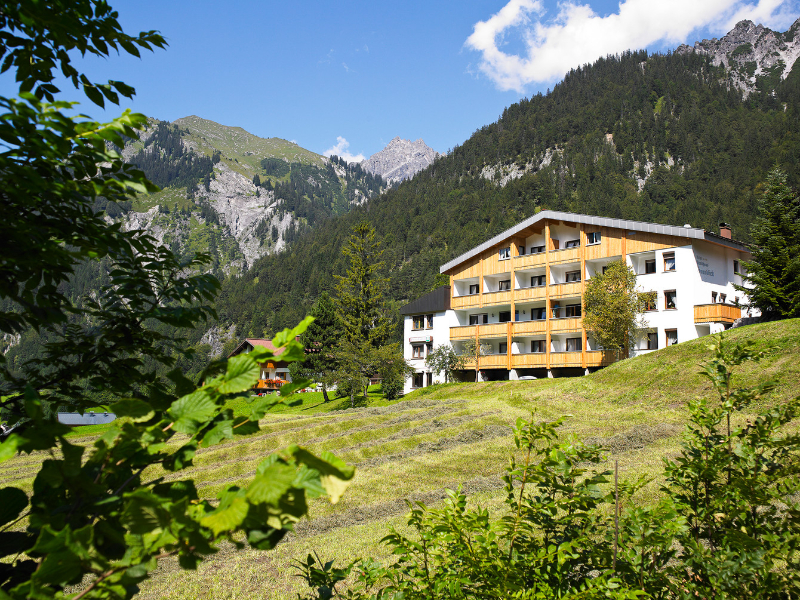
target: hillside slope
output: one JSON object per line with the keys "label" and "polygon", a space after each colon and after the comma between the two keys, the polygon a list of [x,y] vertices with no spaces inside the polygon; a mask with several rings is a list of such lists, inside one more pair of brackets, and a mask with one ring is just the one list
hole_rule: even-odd
{"label": "hillside slope", "polygon": [[[698,396],[709,397],[710,386],[698,375],[699,365],[710,357],[709,338],[700,338],[619,363],[586,377],[514,382],[452,384],[422,389],[393,404],[347,409],[348,399],[324,405],[316,394],[300,395],[301,405],[265,419],[263,432],[252,438],[241,438],[198,452],[191,471],[165,475],[167,480],[193,476],[202,497],[211,497],[228,484],[248,481],[264,456],[291,443],[299,443],[318,453],[327,449],[358,468],[356,479],[339,504],[332,506],[322,501],[311,504],[311,521],[301,523],[295,535],[272,552],[236,551],[229,546],[194,572],[178,571],[175,564],[165,560],[154,580],[143,587],[140,598],[230,598],[257,595],[268,598],[290,598],[299,585],[293,578],[292,563],[314,549],[325,559],[351,560],[354,556],[386,552],[377,543],[391,525],[403,525],[407,498],[432,504],[444,498],[444,489],[462,485],[473,500],[491,507],[499,505],[502,495],[500,476],[514,445],[510,427],[518,417],[548,419],[570,414],[562,434],[602,444],[610,450],[607,465],[619,459],[621,479],[660,474],[662,457],[675,455],[687,415],[686,402]],[[800,394],[800,319],[739,328],[723,334],[727,344],[750,341],[767,354],[761,363],[745,365],[734,381],[736,385],[756,385],[774,377],[779,385],[755,410]],[[0,465],[0,477],[30,490],[35,471],[45,454],[16,457]],[[649,502],[658,492],[658,479],[636,497]]]}

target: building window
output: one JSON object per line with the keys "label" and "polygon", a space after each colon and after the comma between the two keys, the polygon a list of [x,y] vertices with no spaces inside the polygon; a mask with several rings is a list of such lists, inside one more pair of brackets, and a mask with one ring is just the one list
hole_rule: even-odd
{"label": "building window", "polygon": [[665,330],[666,338],[666,346],[670,346],[674,345],[678,343],[678,338],[677,329],[669,329]]}
{"label": "building window", "polygon": [[501,354],[507,354],[507,342],[500,342],[499,345],[498,353]]}
{"label": "building window", "polygon": [[727,298],[726,294],[721,294],[719,295],[720,301],[720,303],[726,303],[726,298]]}
{"label": "building window", "polygon": [[428,329],[432,329],[433,327],[433,319],[434,315],[432,314],[428,314],[430,315],[426,315],[426,328]]}
{"label": "building window", "polygon": [[423,373],[415,373],[413,374],[412,383],[412,387],[415,388],[419,388],[423,387]]}
{"label": "building window", "polygon": [[581,338],[568,338],[566,341],[566,352],[577,352],[581,351]]}
{"label": "building window", "polygon": [[670,253],[666,253],[663,255],[664,263],[664,271],[667,272],[675,271],[675,256],[674,252]]}
{"label": "building window", "polygon": [[499,250],[499,259],[501,260],[505,260],[510,258],[510,247],[506,247],[508,248],[503,248]]}
{"label": "building window", "polygon": [[414,330],[423,329],[424,325],[424,318],[422,315],[418,315],[413,317],[413,328]]}
{"label": "building window", "polygon": [[515,315],[514,320],[515,322],[519,322],[520,321],[519,314],[519,310],[515,310]]}
{"label": "building window", "polygon": [[531,308],[531,320],[546,320],[546,307],[540,307],[538,308]]}
{"label": "building window", "polygon": [[545,353],[545,340],[532,340],[531,343],[531,353]]}
{"label": "building window", "polygon": [[472,325],[484,324],[488,323],[488,314],[474,314],[469,316],[469,324]]}
{"label": "building window", "polygon": [[477,284],[470,284],[469,289],[469,293],[470,295],[474,295],[479,293],[479,285]]}
{"label": "building window", "polygon": [[499,312],[499,322],[502,323],[510,322],[511,318],[511,314],[510,311],[503,311]]}
{"label": "building window", "polygon": [[733,260],[733,268],[734,274],[740,274],[739,260]]}
{"label": "building window", "polygon": [[530,254],[534,254],[543,253],[545,250],[545,246],[541,245],[543,246],[531,246],[530,249]]}
{"label": "building window", "polygon": [[595,244],[599,244],[601,241],[601,232],[591,232],[587,234],[587,245]]}
{"label": "building window", "polygon": [[648,259],[646,260],[645,261],[645,274],[651,274],[656,272],[656,260],[654,259]]}
{"label": "building window", "polygon": [[575,305],[566,305],[566,318],[575,317],[581,317],[581,307],[580,303]]}
{"label": "building window", "polygon": [[427,355],[431,354],[433,350],[433,346],[432,343],[428,343],[427,345],[426,343],[426,355]]}
{"label": "building window", "polygon": [[652,291],[644,294],[644,311],[657,311],[657,292]]}
{"label": "building window", "polygon": [[580,282],[581,280],[581,276],[580,271],[570,271],[565,274],[566,276],[566,281],[567,283],[574,282]]}
{"label": "building window", "polygon": [[499,291],[507,291],[511,289],[511,281],[510,279],[508,280],[500,280],[499,283]]}
{"label": "building window", "polygon": [[520,256],[525,255],[526,247],[523,245],[519,245],[518,248],[518,253]]}
{"label": "building window", "polygon": [[649,350],[654,350],[658,349],[658,336],[657,332],[648,332],[647,335],[647,344],[646,348]]}
{"label": "building window", "polygon": [[716,303],[717,301],[717,293],[716,291],[712,291],[711,293],[712,303]]}
{"label": "building window", "polygon": [[575,248],[580,246],[580,240],[569,240],[565,242],[565,249],[570,248]]}
{"label": "building window", "polygon": [[431,386],[433,382],[432,379],[432,374],[433,373],[429,372],[425,374],[426,376],[426,386]]}
{"label": "building window", "polygon": [[423,345],[413,345],[412,348],[412,358],[418,359],[424,357],[423,349]]}
{"label": "building window", "polygon": [[676,290],[664,291],[665,297],[665,309],[677,309],[676,300]]}
{"label": "building window", "polygon": [[544,275],[540,275],[536,276],[532,276],[531,279],[531,287],[540,287],[545,286],[546,276]]}
{"label": "building window", "polygon": [[561,307],[558,305],[552,305],[551,308],[552,314],[552,318],[555,319],[561,318]]}

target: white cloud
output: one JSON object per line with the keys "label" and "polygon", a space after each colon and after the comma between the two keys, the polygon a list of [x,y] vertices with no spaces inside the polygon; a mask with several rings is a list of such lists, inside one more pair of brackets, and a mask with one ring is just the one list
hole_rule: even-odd
{"label": "white cloud", "polygon": [[348,150],[350,144],[343,136],[337,136],[337,143],[323,153],[323,156],[329,157],[335,154],[349,163],[360,162],[365,160],[365,156],[360,153],[356,155],[351,154]]}
{"label": "white cloud", "polygon": [[[490,78],[500,90],[523,91],[527,84],[557,80],[572,68],[593,62],[600,57],[633,49],[640,49],[659,42],[677,44],[689,41],[688,35],[697,28],[708,27],[724,35],[738,20],[747,19],[775,28],[791,23],[791,11],[796,8],[797,0],[758,0],[754,3],[741,0],[622,0],[617,13],[602,18],[587,4],[582,5],[567,1],[558,3],[558,13],[548,21],[544,21],[545,10],[541,0],[510,0],[503,8],[487,20],[476,23],[473,32],[465,42],[466,47],[481,52],[480,71]],[[523,56],[502,51],[505,40],[513,36],[519,37],[528,51]]]}

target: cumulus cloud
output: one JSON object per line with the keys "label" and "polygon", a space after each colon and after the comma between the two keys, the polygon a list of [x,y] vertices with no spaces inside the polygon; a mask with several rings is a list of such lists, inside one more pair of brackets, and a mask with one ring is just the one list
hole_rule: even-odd
{"label": "cumulus cloud", "polygon": [[351,154],[348,150],[350,144],[343,136],[337,136],[337,143],[323,153],[323,156],[328,157],[335,155],[343,159],[349,163],[359,163],[365,159],[364,155],[360,153],[356,155]]}
{"label": "cumulus cloud", "polygon": [[[480,71],[492,80],[499,89],[523,92],[526,85],[560,79],[569,70],[607,55],[646,47],[656,43],[684,43],[692,31],[705,26],[724,34],[739,20],[747,19],[775,28],[786,25],[797,0],[759,0],[755,2],[734,0],[622,0],[617,13],[601,17],[587,4],[579,4],[568,1],[559,3],[557,14],[546,21],[546,10],[541,0],[510,0],[501,10],[486,20],[475,23],[473,32],[465,42],[466,47],[481,53]],[[525,55],[507,53],[501,48],[513,37],[522,41],[526,49]]]}

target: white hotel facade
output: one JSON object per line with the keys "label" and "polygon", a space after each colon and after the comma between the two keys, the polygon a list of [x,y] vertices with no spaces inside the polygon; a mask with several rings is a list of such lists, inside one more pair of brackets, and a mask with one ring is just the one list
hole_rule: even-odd
{"label": "white hotel facade", "polygon": [[[614,361],[615,353],[602,350],[582,325],[583,295],[586,282],[612,261],[623,260],[636,272],[639,290],[655,292],[656,301],[645,313],[646,324],[630,353],[635,355],[724,330],[743,314],[739,305],[747,300],[733,285],[741,283],[742,262],[751,258],[745,245],[732,239],[730,229],[722,223],[719,234],[688,226],[679,227],[544,210],[440,267],[440,272],[450,275],[450,286],[444,286],[404,306],[404,357],[415,367],[416,373],[406,383],[406,391],[443,381],[443,375],[432,373],[425,365],[425,357],[436,346],[449,343],[460,353],[466,340],[475,339],[487,352],[477,360],[480,380],[515,379],[524,376],[546,377],[585,374]],[[461,376],[473,378],[476,366],[473,358]]]}

